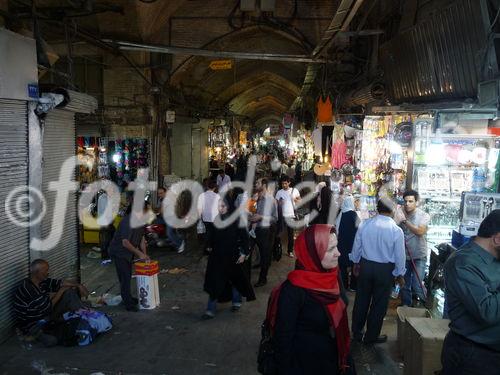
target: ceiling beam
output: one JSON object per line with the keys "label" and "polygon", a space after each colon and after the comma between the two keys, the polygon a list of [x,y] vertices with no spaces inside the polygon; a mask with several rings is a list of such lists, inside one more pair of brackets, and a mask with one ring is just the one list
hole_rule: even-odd
{"label": "ceiling beam", "polygon": [[328,28],[320,41],[313,51],[311,56],[315,57],[319,56],[328,48],[335,37],[340,31],[347,31],[350,23],[362,4],[364,0],[342,0]]}
{"label": "ceiling beam", "polygon": [[159,45],[120,41],[105,40],[105,42],[115,45],[121,50],[138,51],[144,51],[180,55],[203,56],[207,57],[224,58],[248,60],[262,60],[302,63],[317,64],[321,64],[327,61],[323,58],[319,57],[317,58],[304,55],[292,55],[268,53],[248,52],[224,51],[220,51],[197,48],[178,47],[174,46]]}
{"label": "ceiling beam", "polygon": [[[337,34],[341,32],[347,31],[352,20],[362,4],[364,0],[342,0],[328,28],[325,32],[322,38],[318,44],[314,49],[312,53],[312,57],[315,58],[319,57],[326,52]],[[309,92],[316,79],[316,77],[320,67],[316,64],[310,64],[309,63],[300,94],[293,103],[290,110],[293,111],[300,107],[302,100]]]}

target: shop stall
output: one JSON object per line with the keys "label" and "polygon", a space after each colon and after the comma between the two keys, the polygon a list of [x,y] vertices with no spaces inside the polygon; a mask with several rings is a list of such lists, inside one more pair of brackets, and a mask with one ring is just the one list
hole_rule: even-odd
{"label": "shop stall", "polygon": [[[78,168],[78,174],[77,178],[82,188],[86,185],[104,178],[108,179],[116,183],[124,195],[128,184],[136,179],[139,169],[148,167],[149,163],[148,144],[148,140],[140,138],[112,139],[104,137],[83,137],[77,137],[77,158],[82,163]],[[99,243],[99,231],[94,223],[91,227],[83,226],[81,234],[81,242],[86,243],[95,244]],[[123,196],[121,201],[125,204],[127,199]],[[115,223],[115,227],[119,222],[120,218],[116,218]]]}
{"label": "shop stall", "polygon": [[431,220],[427,236],[430,249],[443,242],[451,242],[453,230],[459,228],[461,207],[463,207],[463,193],[468,192],[478,193],[491,192],[496,192],[498,188],[498,181],[497,166],[500,148],[500,137],[489,132],[489,121],[494,117],[494,113],[481,113],[473,114],[447,111],[437,113],[432,121],[418,121],[414,122],[413,159],[410,167],[411,175],[407,184],[419,192],[422,199],[423,209],[430,214]]}
{"label": "shop stall", "polygon": [[209,146],[209,169],[210,175],[215,176],[220,168],[224,168],[224,165],[233,153],[233,138],[232,129],[223,119],[220,124],[209,126],[208,133],[209,138],[208,142]]}
{"label": "shop stall", "polygon": [[[363,126],[361,158],[355,164],[361,171],[362,179],[361,190],[363,211],[369,216],[374,213],[377,196],[387,195],[399,201],[405,189],[410,188],[417,190],[421,198],[421,207],[432,217],[427,235],[430,250],[442,242],[451,242],[453,230],[458,228],[460,223],[460,215],[464,192],[498,192],[500,138],[494,120],[497,112],[486,109],[453,109],[439,110],[427,109],[422,111],[414,110],[383,116],[366,116]],[[382,107],[378,112],[390,113],[391,108]]]}
{"label": "shop stall", "polygon": [[114,182],[123,190],[126,188],[127,184],[136,179],[138,169],[143,168],[147,168],[149,164],[148,140],[140,138],[112,139],[104,137],[77,137],[77,159],[83,163],[79,168],[78,179],[81,184],[87,184],[95,181],[101,178],[107,178]]}
{"label": "shop stall", "polygon": [[355,159],[355,167],[361,171],[361,183],[359,187],[359,192],[361,196],[361,211],[364,218],[370,217],[376,213],[376,204],[378,197],[383,196],[394,199],[400,199],[406,188],[408,164],[411,152],[412,122],[412,116],[396,115],[388,115],[384,116],[366,116],[363,123],[363,131],[356,135],[356,144],[355,149],[358,156]]}

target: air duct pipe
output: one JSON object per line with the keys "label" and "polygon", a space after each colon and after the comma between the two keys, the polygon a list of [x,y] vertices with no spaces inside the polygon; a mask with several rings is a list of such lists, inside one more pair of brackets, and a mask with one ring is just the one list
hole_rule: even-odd
{"label": "air duct pipe", "polygon": [[384,100],[386,97],[386,87],[381,81],[377,81],[361,88],[352,90],[353,91],[348,92],[345,102],[345,105],[350,107],[357,106],[363,106],[367,104],[372,102]]}

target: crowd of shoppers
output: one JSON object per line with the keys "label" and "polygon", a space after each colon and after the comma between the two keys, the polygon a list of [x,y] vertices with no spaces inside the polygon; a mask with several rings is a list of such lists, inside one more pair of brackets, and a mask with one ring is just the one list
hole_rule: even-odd
{"label": "crowd of shoppers", "polygon": [[[204,234],[202,249],[208,257],[203,288],[209,297],[202,320],[215,319],[218,303],[231,302],[231,311],[236,312],[241,309],[244,297],[248,302],[256,299],[255,289],[268,285],[268,275],[273,259],[278,260],[277,249],[283,248],[296,261],[286,280],[272,291],[268,311],[268,319],[272,319],[275,357],[279,374],[356,374],[350,350],[352,339],[364,345],[381,344],[388,338],[381,333],[392,290],[395,285],[401,286],[401,306],[414,306],[428,298],[423,282],[428,260],[428,246],[426,238],[430,218],[419,205],[420,197],[417,191],[409,190],[403,194],[403,207],[399,208],[389,199],[380,199],[377,203],[377,214],[363,221],[359,213],[359,198],[347,192],[335,195],[325,181],[317,184],[315,198],[309,201],[310,219],[297,228],[303,192],[297,186],[296,168],[288,166],[274,170],[272,175],[258,177],[250,192],[234,189],[229,175],[241,177],[246,163],[240,162],[236,171],[227,167],[205,181],[205,191],[197,197],[196,208]],[[500,210],[494,210],[480,225],[478,235],[451,256],[445,266],[446,297],[451,324],[442,351],[443,374],[473,374],[485,372],[495,373],[500,365],[500,267]],[[32,264],[31,277],[23,282],[15,296],[15,312],[23,332],[35,335],[49,346],[54,343],[37,328],[38,318],[58,314],[74,305],[81,306],[80,295],[88,293],[81,285],[48,279],[48,264],[40,260]],[[106,224],[100,225],[100,239],[104,260],[111,260],[115,266],[124,306],[129,311],[137,311],[137,300],[131,293],[132,266],[134,258],[149,260],[143,228],[132,225],[133,220],[144,221],[150,210],[146,202],[141,212],[131,212],[132,204],[114,234]],[[163,221],[162,212],[166,189],[158,188],[157,221],[167,226],[167,235],[180,253],[184,250],[184,239]],[[100,217],[104,214],[108,199],[106,193],[100,193],[97,207]],[[256,284],[251,283],[252,259],[258,256],[259,269]],[[348,321],[347,306],[349,302],[347,292],[354,293],[351,327]]]}

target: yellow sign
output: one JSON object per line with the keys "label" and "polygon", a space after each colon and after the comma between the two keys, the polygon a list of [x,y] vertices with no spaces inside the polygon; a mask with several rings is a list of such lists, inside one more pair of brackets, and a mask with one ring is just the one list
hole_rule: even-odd
{"label": "yellow sign", "polygon": [[211,62],[209,66],[211,70],[227,70],[232,69],[232,60],[215,60]]}

